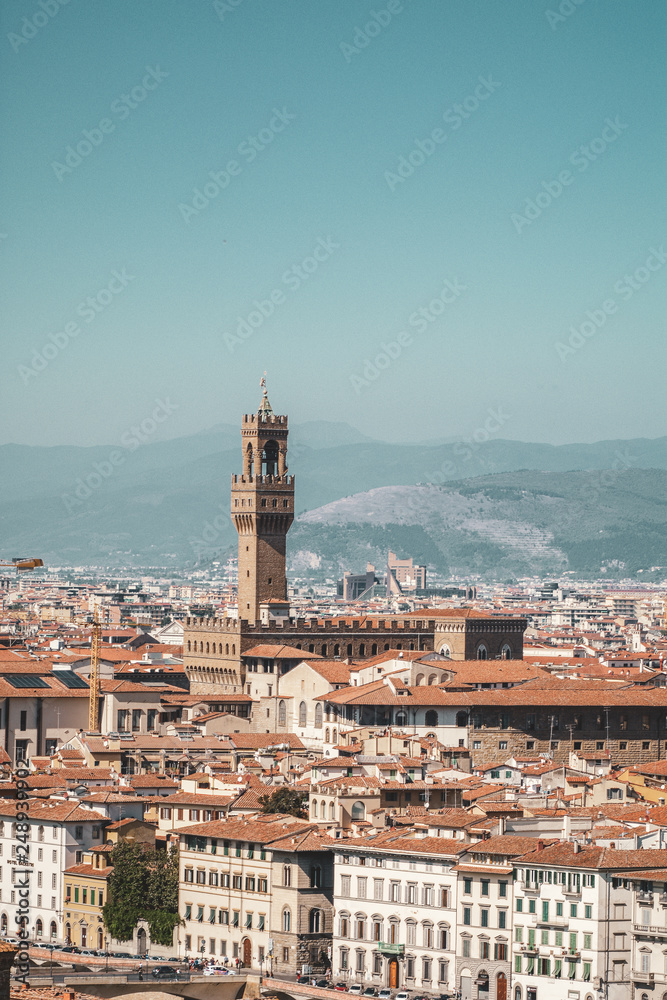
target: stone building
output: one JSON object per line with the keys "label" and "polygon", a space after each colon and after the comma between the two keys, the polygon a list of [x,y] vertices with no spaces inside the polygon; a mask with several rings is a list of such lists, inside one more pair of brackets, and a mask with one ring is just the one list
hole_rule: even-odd
{"label": "stone building", "polygon": [[333,840],[327,836],[310,830],[293,834],[271,844],[272,866],[271,934],[273,941],[273,972],[280,975],[297,975],[307,970],[326,974],[331,967],[331,949],[333,925]]}

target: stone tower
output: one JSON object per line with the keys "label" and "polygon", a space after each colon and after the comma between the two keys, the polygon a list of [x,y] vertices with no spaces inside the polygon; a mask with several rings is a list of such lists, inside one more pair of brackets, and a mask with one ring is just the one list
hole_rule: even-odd
{"label": "stone tower", "polygon": [[232,475],[231,515],[239,536],[238,559],[238,619],[253,622],[260,621],[260,606],[268,601],[285,603],[287,599],[286,558],[286,536],[294,517],[294,477],[287,474],[287,452],[288,418],[274,414],[265,387],[258,413],[243,416],[242,440],[243,475]]}

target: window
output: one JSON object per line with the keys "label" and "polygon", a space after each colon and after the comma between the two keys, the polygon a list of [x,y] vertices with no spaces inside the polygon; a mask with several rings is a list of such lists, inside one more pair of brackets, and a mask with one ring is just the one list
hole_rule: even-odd
{"label": "window", "polygon": [[365,899],[367,895],[367,877],[357,877],[357,897],[361,899]]}
{"label": "window", "polygon": [[306,702],[302,701],[299,707],[299,727],[306,727],[307,721],[307,709]]}
{"label": "window", "polygon": [[497,961],[507,961],[508,955],[508,947],[506,943],[502,942],[496,942],[494,945],[494,959]]}
{"label": "window", "polygon": [[471,920],[471,907],[463,907],[463,921],[464,925],[470,926],[472,921]]}
{"label": "window", "polygon": [[472,879],[468,878],[464,878],[464,888],[463,890],[465,894],[472,894]]}
{"label": "window", "polygon": [[282,915],[282,929],[284,933],[289,933],[291,930],[291,912],[288,908],[284,908]]}
{"label": "window", "polygon": [[505,929],[507,925],[506,921],[507,915],[507,910],[497,910],[498,920],[498,928]]}
{"label": "window", "polygon": [[488,960],[490,956],[490,945],[488,940],[482,939],[479,946],[479,955],[480,959],[484,960]]}
{"label": "window", "polygon": [[587,919],[591,919],[592,917],[592,906],[587,904],[586,906],[585,904],[585,918]]}
{"label": "window", "polygon": [[507,881],[500,881],[498,884],[498,893],[499,897],[503,898],[507,897]]}
{"label": "window", "polygon": [[[291,885],[291,865],[283,865],[283,886],[290,887]],[[343,880],[346,878],[343,876]]]}
{"label": "window", "polygon": [[489,884],[490,884],[488,879],[481,879],[481,896],[489,896]]}
{"label": "window", "polygon": [[471,957],[471,939],[465,936],[462,940],[462,957],[467,958]]}
{"label": "window", "polygon": [[489,910],[485,908],[481,908],[480,916],[481,918],[481,927],[489,927]]}

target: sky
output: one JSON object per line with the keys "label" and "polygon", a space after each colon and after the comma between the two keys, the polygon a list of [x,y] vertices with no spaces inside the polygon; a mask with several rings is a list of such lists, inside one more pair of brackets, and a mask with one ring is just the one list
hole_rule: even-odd
{"label": "sky", "polygon": [[633,4],[586,0],[533,0],[525,5],[489,0],[4,0],[0,9],[0,83],[4,133],[0,219],[3,361],[0,371],[0,444],[111,444],[161,406],[157,436],[174,437],[230,422],[257,408],[265,370],[273,409],[294,421],[342,420],[377,438],[399,441],[468,437],[487,424],[498,437],[557,443],[666,435],[664,306],[667,274],[665,211],[666,8],[662,0]]}

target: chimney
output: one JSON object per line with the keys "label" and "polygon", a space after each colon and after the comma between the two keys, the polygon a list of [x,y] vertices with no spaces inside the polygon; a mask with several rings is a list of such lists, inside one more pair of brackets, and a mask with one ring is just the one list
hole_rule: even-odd
{"label": "chimney", "polygon": [[573,851],[574,855],[579,853],[581,849],[581,845],[578,841],[574,841],[573,844]]}
{"label": "chimney", "polygon": [[536,852],[541,852],[544,848],[544,842],[542,839],[538,839],[536,843]]}

